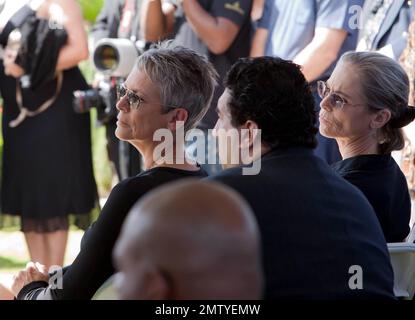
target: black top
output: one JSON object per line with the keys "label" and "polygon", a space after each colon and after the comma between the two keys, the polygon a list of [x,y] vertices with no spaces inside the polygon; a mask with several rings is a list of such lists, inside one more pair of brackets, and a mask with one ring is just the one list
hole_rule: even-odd
{"label": "black top", "polygon": [[333,169],[345,179],[354,185],[362,191],[374,209],[381,226],[387,242],[401,242],[406,238],[410,231],[409,224],[411,212],[411,203],[407,183],[404,175],[395,161],[390,155],[364,155],[346,159],[332,165]]}
{"label": "black top", "polygon": [[80,252],[71,266],[65,270],[63,278],[63,289],[45,289],[48,285],[43,282],[32,283],[24,287],[19,294],[18,299],[27,299],[31,300],[42,299],[91,299],[100,286],[115,272],[112,262],[112,251],[121,229],[123,222],[132,206],[147,192],[163,184],[179,179],[195,177],[200,178],[208,176],[202,169],[195,172],[163,167],[151,169],[131,178],[124,180],[113,189],[98,219],[85,234],[82,240]]}
{"label": "black top", "polygon": [[[265,295],[266,299],[283,298],[308,299],[393,298],[393,273],[385,240],[372,208],[361,192],[336,174],[328,165],[314,155],[311,149],[296,148],[284,150],[274,150],[263,157],[261,171],[257,176],[243,176],[240,168],[234,168],[208,179],[214,179],[232,187],[245,197],[253,209],[262,235],[263,261],[265,271],[266,289]],[[363,290],[351,290],[348,282],[356,273],[351,266],[361,266],[363,273]]]}
{"label": "black top", "polygon": [[[75,67],[64,71],[62,87],[55,101],[47,110],[36,116],[27,118],[18,126],[12,129],[9,125],[11,121],[16,119],[20,113],[16,100],[16,79],[5,75],[3,61],[0,59],[0,94],[3,99],[2,132],[4,138],[1,179],[1,208],[0,225],[4,213],[22,217],[22,229],[26,232],[51,232],[68,228],[67,216],[74,214],[77,226],[84,229],[91,224],[91,212],[95,207],[98,199],[92,164],[90,118],[89,113],[77,114],[72,107],[73,91],[78,90],[85,90],[89,88],[79,69]],[[30,110],[35,110],[56,93],[56,80],[37,90],[28,89],[22,91],[23,105]],[[35,13],[25,5],[8,22],[0,37],[0,45],[5,43],[11,31],[21,24],[21,21]]]}
{"label": "black top", "polygon": [[201,7],[214,17],[222,17],[228,19],[240,27],[240,31],[231,45],[225,53],[217,55],[208,51],[207,47],[198,37],[190,26],[186,19],[184,12],[180,7],[176,10],[175,17],[175,43],[191,48],[199,53],[208,55],[210,60],[214,66],[219,75],[219,79],[210,108],[199,126],[208,129],[212,129],[217,121],[217,115],[215,109],[219,98],[223,91],[223,80],[226,74],[239,57],[245,57],[249,55],[251,30],[252,26],[251,21],[250,14],[252,6],[252,0],[227,1],[219,0],[197,0]]}

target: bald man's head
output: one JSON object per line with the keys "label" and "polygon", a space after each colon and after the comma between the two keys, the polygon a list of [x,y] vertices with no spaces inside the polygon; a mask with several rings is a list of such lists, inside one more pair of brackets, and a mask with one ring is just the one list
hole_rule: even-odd
{"label": "bald man's head", "polygon": [[262,292],[262,271],[258,228],[253,214],[247,203],[234,191],[222,185],[212,182],[203,182],[190,180],[174,183],[157,189],[140,200],[129,213],[114,252],[114,259],[121,272],[118,283],[121,298],[132,299],[260,299]]}

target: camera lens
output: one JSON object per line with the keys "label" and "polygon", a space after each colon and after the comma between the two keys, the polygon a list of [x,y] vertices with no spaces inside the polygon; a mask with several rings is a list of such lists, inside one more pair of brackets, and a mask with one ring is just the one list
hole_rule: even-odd
{"label": "camera lens", "polygon": [[112,46],[106,44],[101,46],[100,46],[95,50],[94,57],[94,62],[96,67],[101,71],[107,71],[116,69],[119,63],[119,57],[118,50]]}

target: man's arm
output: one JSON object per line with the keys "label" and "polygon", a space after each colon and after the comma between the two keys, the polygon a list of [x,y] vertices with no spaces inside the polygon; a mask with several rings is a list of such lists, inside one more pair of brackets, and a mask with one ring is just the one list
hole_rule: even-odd
{"label": "man's arm", "polygon": [[173,32],[174,20],[174,15],[176,8],[172,4],[168,3],[164,3],[160,0],[144,0],[142,6],[141,12],[140,23],[141,36],[145,41],[152,42],[156,42],[166,38]]}
{"label": "man's arm", "polygon": [[267,41],[269,32],[268,29],[262,28],[257,28],[254,35],[251,46],[250,55],[252,57],[257,57],[264,56],[265,52],[266,43]]}
{"label": "man's arm", "polygon": [[275,11],[274,4],[273,0],[267,0],[263,5],[263,9],[261,18],[257,21],[258,25],[251,43],[250,57],[259,57],[265,55],[267,40],[268,40],[272,19],[272,13],[274,9]]}
{"label": "man's arm", "polygon": [[79,62],[88,59],[89,55],[88,43],[87,36],[84,25],[84,22],[81,9],[79,5],[76,1],[60,0],[53,0],[52,3],[61,7],[66,16],[63,24],[68,34],[68,40],[66,45],[60,51],[57,63],[56,69],[60,71],[68,69],[78,65]]}
{"label": "man's arm", "polygon": [[322,28],[317,27],[315,33],[315,35],[312,41],[294,58],[294,62],[302,66],[302,70],[308,82],[311,82],[315,80],[325,72],[337,59],[341,48],[347,36],[347,31],[338,29]]}
{"label": "man's arm", "polygon": [[218,55],[226,52],[234,41],[241,27],[227,18],[213,16],[201,7],[197,0],[183,0],[182,3],[187,20],[192,28],[199,37],[207,46],[211,52]]}
{"label": "man's arm", "polygon": [[313,81],[320,77],[337,59],[341,49],[347,37],[358,32],[355,28],[351,26],[350,22],[353,18],[355,13],[351,8],[355,6],[362,7],[364,0],[346,0],[342,1],[320,0],[315,2],[317,6],[315,33],[313,40],[293,59],[296,63],[302,65],[304,74],[306,78],[309,82]]}

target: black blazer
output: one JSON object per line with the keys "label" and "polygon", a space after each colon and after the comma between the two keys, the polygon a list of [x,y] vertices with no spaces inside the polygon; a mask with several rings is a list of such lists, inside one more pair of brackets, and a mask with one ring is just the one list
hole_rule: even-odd
{"label": "black blazer", "polygon": [[[412,0],[412,4],[407,0],[394,0],[393,3],[388,11],[379,31],[374,40],[373,46],[373,50],[378,50],[388,44],[392,45],[393,52],[395,60],[399,59],[405,48],[407,43],[407,33],[409,25],[413,18],[415,13],[415,2]],[[380,0],[366,0],[364,6],[364,13],[362,19],[365,24],[376,4]]]}
{"label": "black blazer", "polygon": [[[273,150],[263,157],[261,171],[257,176],[243,176],[241,168],[228,169],[216,176],[209,178],[223,183],[237,190],[251,205],[256,216],[262,235],[263,259],[266,281],[265,299],[282,298],[309,299],[393,298],[393,273],[385,239],[372,208],[361,192],[339,176],[326,164],[314,155],[311,149],[295,148],[284,150]],[[353,273],[354,266],[361,266],[363,273],[363,290],[353,290],[349,286]]]}

